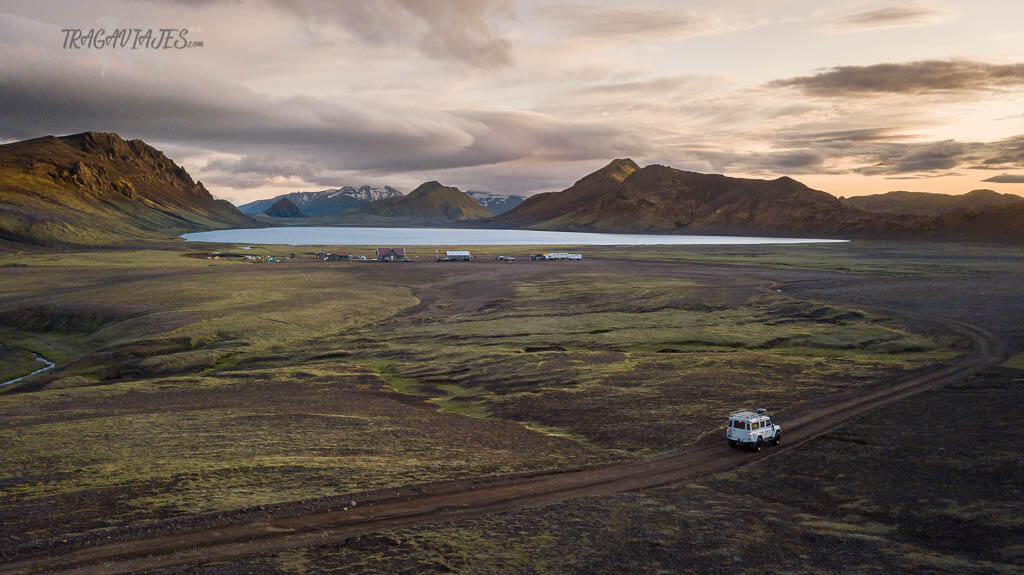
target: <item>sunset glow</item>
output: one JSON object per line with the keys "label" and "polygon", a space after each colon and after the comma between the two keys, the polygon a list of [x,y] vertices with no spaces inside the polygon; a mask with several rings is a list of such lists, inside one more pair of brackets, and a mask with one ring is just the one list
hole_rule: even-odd
{"label": "sunset glow", "polygon": [[[407,191],[432,178],[465,189],[524,194],[561,189],[617,156],[696,171],[765,178],[789,175],[813,187],[844,196],[906,190],[960,194],[978,188],[1024,194],[1024,7],[1021,2],[846,2],[836,6],[808,1],[583,2],[579,3],[485,0],[434,3],[394,0],[371,3],[317,3],[306,0],[139,2],[80,2],[56,11],[42,3],[0,0],[0,138],[4,141],[98,129],[148,141],[182,164],[217,196],[241,202],[287,192],[364,184],[391,185]],[[200,45],[180,50],[69,48],[65,41],[66,29],[173,28]]]}

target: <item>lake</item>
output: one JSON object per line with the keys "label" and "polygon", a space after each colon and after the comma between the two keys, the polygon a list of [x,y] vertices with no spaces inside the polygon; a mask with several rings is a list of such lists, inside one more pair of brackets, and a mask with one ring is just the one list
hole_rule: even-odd
{"label": "lake", "polygon": [[821,243],[844,242],[848,240],[725,236],[592,233],[522,230],[451,228],[319,227],[275,227],[271,228],[233,229],[188,233],[180,236],[191,242],[302,245],[388,245],[407,246],[560,245],[732,245]]}

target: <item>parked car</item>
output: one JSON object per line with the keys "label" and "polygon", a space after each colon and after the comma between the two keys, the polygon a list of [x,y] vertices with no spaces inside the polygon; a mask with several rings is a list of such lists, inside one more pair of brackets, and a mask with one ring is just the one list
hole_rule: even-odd
{"label": "parked car", "polygon": [[768,441],[777,446],[781,443],[782,433],[781,426],[774,424],[770,416],[765,409],[760,408],[753,410],[741,410],[730,413],[726,433],[726,439],[731,447],[741,446],[748,447],[760,452]]}
{"label": "parked car", "polygon": [[499,262],[513,262],[517,259],[514,257],[501,255],[494,258]]}

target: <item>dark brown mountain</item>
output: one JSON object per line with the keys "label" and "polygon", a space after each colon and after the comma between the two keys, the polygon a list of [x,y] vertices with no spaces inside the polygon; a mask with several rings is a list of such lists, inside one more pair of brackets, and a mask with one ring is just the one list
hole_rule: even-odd
{"label": "dark brown mountain", "polygon": [[560,230],[612,232],[706,233],[793,235],[903,235],[939,224],[918,218],[872,214],[847,206],[830,194],[810,188],[788,177],[771,180],[745,179],[683,171],[660,165],[639,168],[632,160],[616,160],[563,191],[533,196],[518,207],[492,220],[494,224]]}
{"label": "dark brown mountain", "polygon": [[381,216],[407,218],[417,218],[452,221],[489,218],[493,215],[469,196],[457,188],[444,186],[435,180],[422,184],[406,196],[375,201],[362,208],[365,213]]}
{"label": "dark brown mountain", "polygon": [[186,232],[249,225],[253,222],[240,213],[228,201],[214,199],[201,183],[193,181],[187,172],[159,151],[139,140],[126,141],[115,134],[88,132],[64,137],[49,136],[0,146],[0,240],[52,245],[114,245],[140,240],[166,239]]}
{"label": "dark brown mountain", "polygon": [[896,191],[880,194],[850,197],[842,200],[846,205],[870,212],[927,216],[939,216],[960,210],[977,211],[993,207],[1024,204],[1024,198],[1011,194],[1001,194],[991,190],[979,189],[960,195],[902,191]]}
{"label": "dark brown mountain", "polygon": [[1024,202],[1019,202],[1008,205],[994,206],[973,210],[962,209],[942,215],[940,230],[930,235],[932,239],[996,242],[1024,243]]}
{"label": "dark brown mountain", "polygon": [[268,216],[282,218],[299,218],[306,216],[295,203],[286,197],[282,197],[262,213]]}
{"label": "dark brown mountain", "polygon": [[[567,189],[560,192],[541,193],[529,197],[517,207],[494,218],[495,222],[512,227],[545,227],[543,223],[575,213],[591,211],[594,204],[606,195],[613,196],[624,187],[623,182],[641,168],[630,159],[616,159],[604,167],[586,176]],[[564,225],[560,222],[554,226]],[[567,223],[565,227],[573,227]]]}

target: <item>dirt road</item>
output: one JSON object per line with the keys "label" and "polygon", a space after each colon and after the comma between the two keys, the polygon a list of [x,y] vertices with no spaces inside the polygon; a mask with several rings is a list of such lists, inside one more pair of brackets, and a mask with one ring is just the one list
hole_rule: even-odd
{"label": "dirt road", "polygon": [[[926,390],[942,386],[1000,362],[1003,354],[1001,340],[985,330],[945,318],[904,314],[917,322],[930,323],[968,338],[973,347],[951,364],[937,367],[933,371],[871,389],[832,398],[793,412],[776,414],[784,429],[784,445],[756,453],[729,448],[719,434],[713,434],[679,451],[645,460],[563,472],[480,480],[467,480],[434,487],[427,493],[383,500],[346,509],[287,516],[256,523],[244,523],[79,549],[63,555],[50,555],[14,562],[3,566],[3,572],[14,574],[49,572],[76,573],[124,573],[177,565],[224,560],[267,552],[336,543],[355,536],[417,524],[456,520],[493,512],[543,506],[582,496],[591,496],[652,487],[707,476],[770,457],[801,444],[862,413]],[[901,315],[892,309],[885,313]]]}

